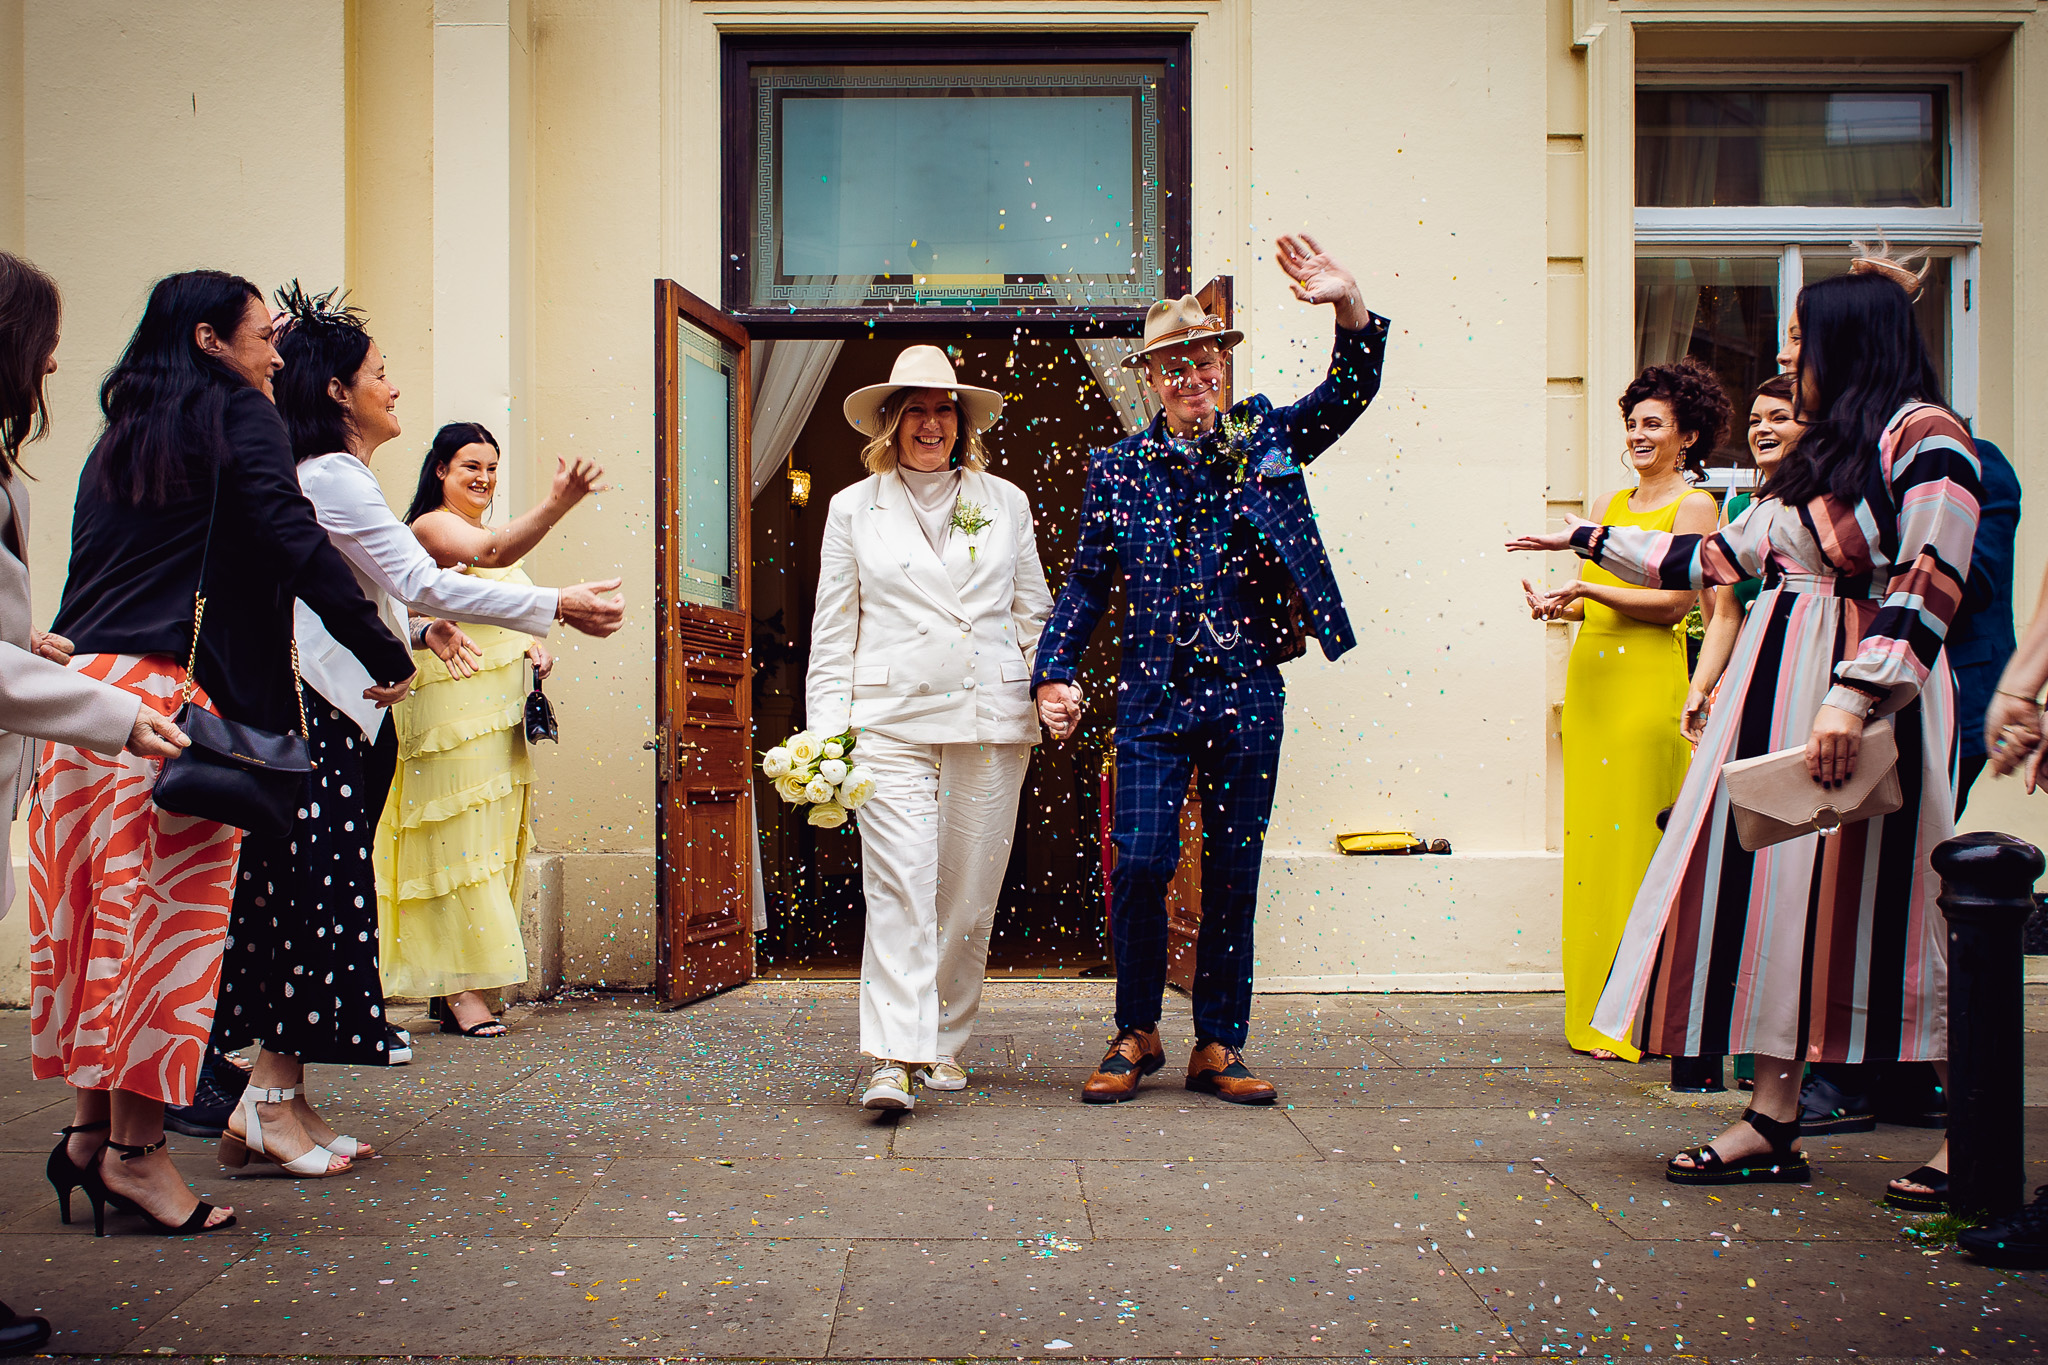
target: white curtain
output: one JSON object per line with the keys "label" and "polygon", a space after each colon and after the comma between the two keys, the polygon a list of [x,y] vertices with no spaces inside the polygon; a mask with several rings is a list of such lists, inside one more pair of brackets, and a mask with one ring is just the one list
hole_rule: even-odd
{"label": "white curtain", "polygon": [[751,499],[758,499],[763,488],[783,464],[814,407],[844,343],[838,340],[787,340],[755,341],[751,348],[753,408],[751,434]]}
{"label": "white curtain", "polygon": [[[1093,375],[1099,391],[1111,408],[1122,429],[1128,434],[1143,430],[1158,412],[1158,404],[1155,396],[1134,371],[1120,367],[1119,360],[1137,346],[1132,339],[1075,339],[1074,345]],[[1072,274],[1053,278],[1050,285],[1057,299],[1063,304],[1084,305],[1092,301],[1087,283]]]}

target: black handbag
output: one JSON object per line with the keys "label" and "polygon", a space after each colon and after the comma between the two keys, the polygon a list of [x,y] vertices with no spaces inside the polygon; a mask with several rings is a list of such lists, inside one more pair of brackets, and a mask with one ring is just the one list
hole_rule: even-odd
{"label": "black handbag", "polygon": [[[301,732],[281,734],[223,718],[193,703],[197,650],[206,602],[204,587],[214,521],[211,512],[195,599],[192,641],[179,707],[172,720],[191,740],[189,748],[164,762],[152,793],[156,806],[169,812],[213,820],[251,833],[278,836],[287,835],[304,800],[312,762],[296,641],[292,648],[293,691],[299,707]],[[218,506],[218,478],[216,474],[214,512]]]}
{"label": "black handbag", "polygon": [[524,716],[526,736],[529,743],[548,742],[560,742],[557,719],[550,701],[545,697],[539,678],[536,674],[533,687],[526,700]]}

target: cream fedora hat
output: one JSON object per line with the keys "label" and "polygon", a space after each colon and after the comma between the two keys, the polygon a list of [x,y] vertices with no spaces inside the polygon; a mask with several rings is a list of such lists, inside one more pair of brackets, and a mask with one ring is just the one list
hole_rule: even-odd
{"label": "cream fedora hat", "polygon": [[951,391],[963,409],[972,430],[985,431],[1000,417],[1004,404],[1001,394],[990,389],[959,384],[953,365],[943,349],[932,345],[908,346],[895,360],[888,382],[859,388],[844,399],[843,414],[853,427],[870,437],[878,435],[882,429],[881,410],[889,396],[903,389],[930,388]]}
{"label": "cream fedora hat", "polygon": [[1141,347],[1118,362],[1124,367],[1134,367],[1147,355],[1192,341],[1211,340],[1227,351],[1243,340],[1243,332],[1225,327],[1221,319],[1209,315],[1195,295],[1186,295],[1176,299],[1162,299],[1150,306],[1145,320]]}

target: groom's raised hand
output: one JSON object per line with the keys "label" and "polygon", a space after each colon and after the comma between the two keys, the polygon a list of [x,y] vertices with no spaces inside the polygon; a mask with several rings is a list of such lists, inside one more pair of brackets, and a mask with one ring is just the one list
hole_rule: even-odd
{"label": "groom's raised hand", "polygon": [[1276,242],[1276,258],[1292,282],[1290,287],[1296,298],[1308,304],[1334,304],[1337,325],[1351,331],[1364,328],[1370,317],[1355,277],[1337,262],[1307,233],[1282,235]]}

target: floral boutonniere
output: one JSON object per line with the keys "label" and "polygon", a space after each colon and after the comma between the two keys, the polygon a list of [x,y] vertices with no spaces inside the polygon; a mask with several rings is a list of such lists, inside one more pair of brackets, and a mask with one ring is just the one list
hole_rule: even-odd
{"label": "floral boutonniere", "polygon": [[969,544],[970,562],[976,559],[977,549],[971,538],[993,525],[993,520],[982,505],[962,498],[957,498],[949,525],[970,538]]}
{"label": "floral boutonniere", "polygon": [[1248,476],[1250,459],[1257,433],[1263,424],[1263,416],[1255,413],[1248,416],[1226,414],[1219,419],[1218,428],[1225,458],[1230,462],[1233,484],[1242,484]]}

